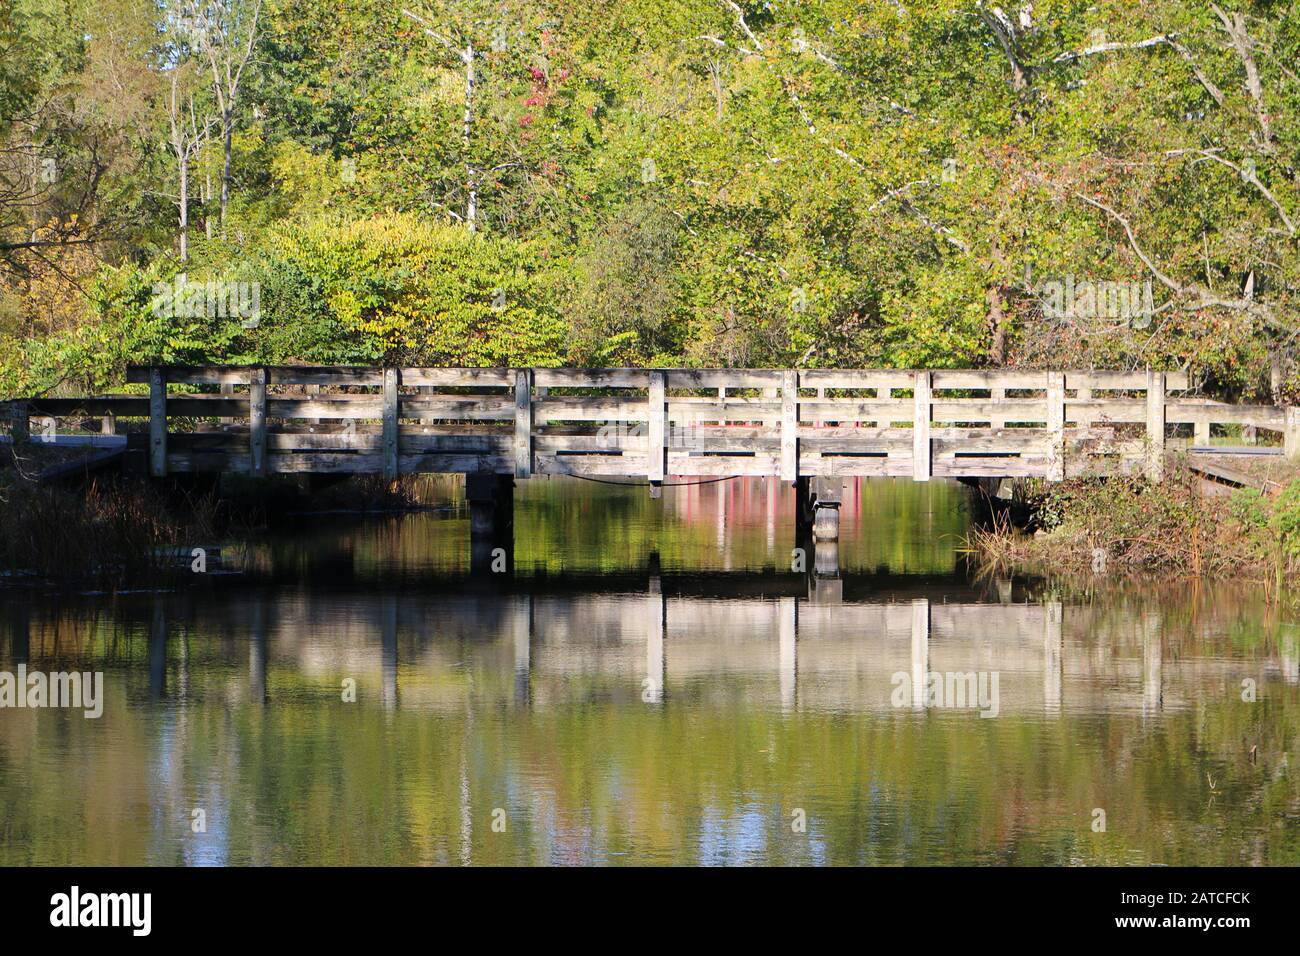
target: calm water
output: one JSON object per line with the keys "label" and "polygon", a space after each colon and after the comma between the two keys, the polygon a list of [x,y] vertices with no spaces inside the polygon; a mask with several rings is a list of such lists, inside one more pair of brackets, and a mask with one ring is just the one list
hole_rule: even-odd
{"label": "calm water", "polygon": [[[870,482],[849,491],[839,552],[842,579],[816,584],[791,571],[792,493],[757,480],[668,489],[656,503],[641,489],[533,478],[519,492],[513,576],[470,574],[468,518],[462,510],[366,520],[317,515],[222,555],[246,573],[169,594],[0,598],[0,671],[103,671],[104,714],[93,721],[72,710],[0,709],[0,864],[1035,863],[1300,864],[1300,767],[1288,769],[1300,742],[1300,640],[1293,615],[1234,585],[1065,592],[1030,582],[968,579],[957,552],[970,515],[966,489],[952,483]],[[938,696],[905,691],[938,673]]]}

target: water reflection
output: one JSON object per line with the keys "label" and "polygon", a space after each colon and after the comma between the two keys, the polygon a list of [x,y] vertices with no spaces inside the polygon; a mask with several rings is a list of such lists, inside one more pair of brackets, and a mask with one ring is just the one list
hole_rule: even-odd
{"label": "water reflection", "polygon": [[[673,521],[628,489],[603,490],[594,505],[585,488],[556,482],[517,507],[516,576],[491,585],[461,577],[465,518],[454,511],[358,524],[314,520],[310,531],[255,545],[247,554],[271,584],[74,600],[3,599],[0,668],[104,670],[106,706],[100,721],[56,710],[0,710],[0,863],[402,863],[1300,863],[1300,792],[1287,762],[1300,733],[1300,655],[1295,627],[1253,591],[1223,587],[1065,594],[1015,581],[970,581],[956,571],[964,495],[955,485],[868,484],[847,499],[840,563],[843,598],[829,601],[777,562],[790,551],[794,526],[755,482],[747,493],[665,495]],[[1092,831],[1093,809],[1106,809],[1107,832]],[[207,832],[194,833],[194,810],[203,810]],[[389,572],[404,586],[376,587]]]}

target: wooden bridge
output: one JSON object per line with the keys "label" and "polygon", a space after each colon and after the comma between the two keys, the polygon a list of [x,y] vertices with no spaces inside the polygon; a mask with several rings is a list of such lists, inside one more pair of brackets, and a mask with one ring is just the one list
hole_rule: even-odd
{"label": "wooden bridge", "polygon": [[1158,480],[1166,446],[1209,446],[1212,425],[1234,425],[1277,434],[1277,452],[1300,453],[1300,420],[1295,409],[1227,404],[1193,396],[1185,373],[1099,371],[562,369],[212,366],[132,368],[128,380],[150,386],[148,395],[41,398],[9,403],[14,437],[21,441],[31,434],[30,422],[101,416],[107,433],[135,419],[127,445],[146,451],[150,474],[222,472],[256,475],[456,473],[511,476],[554,475],[641,479],[653,485],[675,476],[771,476],[787,482],[819,477],[1037,477],[1046,479],[1139,472]]}

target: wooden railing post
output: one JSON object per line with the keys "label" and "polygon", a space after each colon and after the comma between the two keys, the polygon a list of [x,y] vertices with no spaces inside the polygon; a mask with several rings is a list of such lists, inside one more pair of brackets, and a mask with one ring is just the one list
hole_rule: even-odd
{"label": "wooden railing post", "polygon": [[383,403],[382,424],[383,476],[388,480],[395,480],[399,473],[399,403],[400,369],[387,367],[383,371]]}
{"label": "wooden railing post", "polygon": [[915,375],[914,388],[913,443],[914,481],[930,481],[932,472],[930,426],[932,410],[932,376],[930,371],[917,371]]}
{"label": "wooden railing post", "polygon": [[15,446],[28,441],[30,437],[29,417],[30,413],[28,401],[16,400],[10,404],[11,428],[12,439]]}
{"label": "wooden railing post", "polygon": [[150,403],[150,474],[155,477],[161,477],[167,475],[167,423],[166,400],[166,379],[163,369],[153,366],[149,371]]}
{"label": "wooden railing post", "polygon": [[263,367],[256,367],[250,370],[249,410],[250,460],[250,474],[256,477],[265,476],[267,469],[266,453],[267,443],[267,370]]}
{"label": "wooden railing post", "polygon": [[787,370],[783,372],[782,387],[782,400],[780,480],[792,483],[798,480],[798,436],[797,432],[799,419],[798,398],[798,384],[799,374],[797,370]]}
{"label": "wooden railing post", "polygon": [[1056,371],[1048,373],[1046,394],[1047,406],[1047,426],[1049,438],[1049,457],[1047,475],[1048,481],[1062,481],[1065,476],[1065,376],[1063,372]]}
{"label": "wooden railing post", "polygon": [[1166,373],[1148,370],[1147,375],[1146,402],[1146,426],[1147,444],[1146,475],[1153,483],[1162,480],[1165,443],[1166,405]]}
{"label": "wooden railing post", "polygon": [[532,397],[533,369],[518,369],[515,373],[515,466],[514,473],[516,478],[526,478],[532,475],[532,436],[533,416]]}
{"label": "wooden railing post", "polygon": [[1285,417],[1284,434],[1284,452],[1286,457],[1290,459],[1300,458],[1300,408],[1287,406],[1284,410]]}
{"label": "wooden railing post", "polygon": [[665,479],[666,437],[667,430],[666,401],[666,373],[651,370],[648,393],[647,446],[647,466],[648,480],[652,482],[661,482]]}
{"label": "wooden railing post", "polygon": [[[991,387],[989,400],[995,407],[1001,405],[1005,399],[1006,388],[1002,387]],[[990,416],[990,428],[995,429],[1006,428],[1006,419],[994,416]]]}

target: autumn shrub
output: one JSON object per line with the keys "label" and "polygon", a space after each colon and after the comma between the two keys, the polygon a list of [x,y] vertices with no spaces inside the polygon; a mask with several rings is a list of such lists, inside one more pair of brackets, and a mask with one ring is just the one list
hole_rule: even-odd
{"label": "autumn shrub", "polygon": [[254,338],[256,351],[265,360],[275,362],[298,360],[332,364],[383,362],[394,364],[486,366],[559,365],[565,350],[566,328],[553,304],[552,276],[545,258],[533,246],[506,238],[485,236],[462,227],[438,224],[404,214],[388,214],[360,221],[339,223],[324,221],[274,230],[257,254],[256,277],[262,284],[262,316]]}

